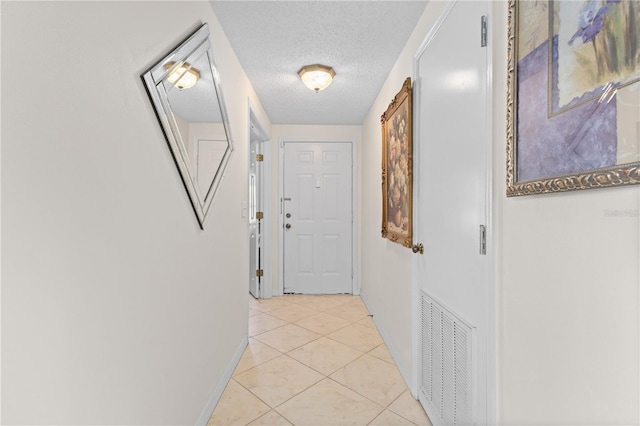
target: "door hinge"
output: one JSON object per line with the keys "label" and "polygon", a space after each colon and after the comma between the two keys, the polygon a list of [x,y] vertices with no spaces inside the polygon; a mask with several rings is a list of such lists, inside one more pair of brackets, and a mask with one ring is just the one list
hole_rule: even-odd
{"label": "door hinge", "polygon": [[486,226],[484,225],[480,225],[480,240],[479,251],[480,255],[486,255]]}
{"label": "door hinge", "polygon": [[258,220],[262,220],[264,217],[264,213],[259,211],[257,212],[256,213],[256,217]]}
{"label": "door hinge", "polygon": [[481,47],[486,47],[487,45],[487,17],[488,16],[484,15],[481,18]]}
{"label": "door hinge", "polygon": [[256,161],[259,162],[263,162],[264,160],[264,155],[262,154],[256,154]]}
{"label": "door hinge", "polygon": [[257,269],[256,271],[256,275],[257,277],[261,277],[264,276],[264,272],[263,269]]}

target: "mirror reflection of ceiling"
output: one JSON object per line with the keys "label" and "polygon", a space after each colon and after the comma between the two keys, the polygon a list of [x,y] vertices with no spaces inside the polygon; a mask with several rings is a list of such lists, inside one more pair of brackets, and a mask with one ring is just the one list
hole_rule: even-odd
{"label": "mirror reflection of ceiling", "polygon": [[[425,8],[427,1],[233,1],[211,0],[212,7],[236,54],[273,124],[302,124],[361,125]],[[325,90],[315,93],[303,85],[297,73],[302,66],[318,63],[333,67],[336,73],[333,83]]]}
{"label": "mirror reflection of ceiling", "polygon": [[174,113],[191,123],[222,123],[222,119],[219,107],[211,69],[206,51],[196,59],[190,58],[190,64],[199,74],[199,78],[194,87],[181,90],[171,84],[167,80],[163,83],[168,95],[169,102]]}

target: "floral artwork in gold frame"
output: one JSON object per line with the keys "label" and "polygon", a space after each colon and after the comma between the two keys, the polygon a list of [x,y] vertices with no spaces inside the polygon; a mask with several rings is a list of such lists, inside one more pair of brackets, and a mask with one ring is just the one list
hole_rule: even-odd
{"label": "floral artwork in gold frame", "polygon": [[390,103],[386,111],[381,117],[382,135],[382,237],[398,243],[408,248],[412,248],[412,193],[413,189],[412,180],[412,91],[411,80],[409,76],[404,82],[402,88]]}

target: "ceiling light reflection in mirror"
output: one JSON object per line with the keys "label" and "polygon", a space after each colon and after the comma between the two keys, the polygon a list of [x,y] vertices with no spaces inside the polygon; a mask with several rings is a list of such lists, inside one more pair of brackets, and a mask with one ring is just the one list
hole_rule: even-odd
{"label": "ceiling light reflection in mirror", "polygon": [[169,74],[167,80],[179,89],[181,90],[193,87],[197,82],[200,76],[199,71],[188,63],[181,63],[177,64],[174,62],[168,62],[165,66],[165,68]]}

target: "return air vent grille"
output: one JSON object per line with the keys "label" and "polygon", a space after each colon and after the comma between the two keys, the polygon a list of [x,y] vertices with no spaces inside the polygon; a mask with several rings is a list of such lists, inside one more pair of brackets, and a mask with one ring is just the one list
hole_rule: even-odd
{"label": "return air vent grille", "polygon": [[421,291],[421,325],[420,342],[421,354],[420,391],[426,403],[427,412],[433,424],[460,425],[468,425],[473,423],[472,406],[472,337],[473,329],[449,310]]}

